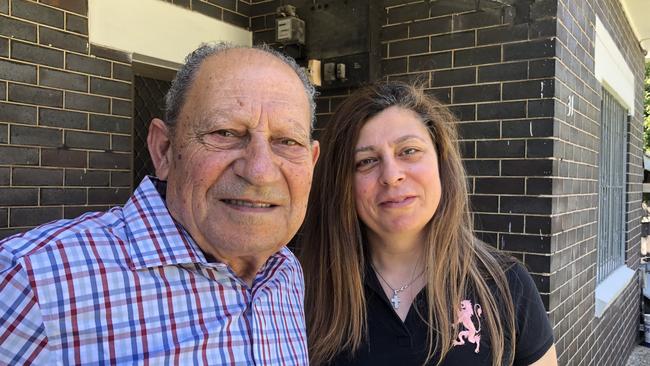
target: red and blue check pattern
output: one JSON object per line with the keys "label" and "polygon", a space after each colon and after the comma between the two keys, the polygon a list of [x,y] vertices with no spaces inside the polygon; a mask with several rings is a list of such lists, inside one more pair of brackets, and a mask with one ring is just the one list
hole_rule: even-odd
{"label": "red and blue check pattern", "polygon": [[299,263],[289,249],[283,248],[269,259],[257,275],[252,287],[248,287],[225,264],[208,262],[200,249],[185,230],[172,219],[156,186],[164,184],[146,177],[124,207],[116,207],[104,213],[90,213],[76,219],[56,221],[0,242],[0,364],[146,364],[295,365],[308,364],[303,306],[303,278]]}

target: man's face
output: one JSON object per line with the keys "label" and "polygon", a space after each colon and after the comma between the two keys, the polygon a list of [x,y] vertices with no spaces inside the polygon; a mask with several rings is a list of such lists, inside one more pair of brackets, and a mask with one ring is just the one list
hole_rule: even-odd
{"label": "man's face", "polygon": [[167,179],[167,205],[173,217],[184,226],[204,251],[218,258],[271,255],[293,237],[304,219],[314,165],[318,156],[318,143],[310,141],[310,105],[303,85],[292,69],[268,54],[251,49],[235,49],[206,59],[201,65],[187,94],[176,125],[166,157],[169,167],[165,178],[165,168],[157,172],[161,179]]}

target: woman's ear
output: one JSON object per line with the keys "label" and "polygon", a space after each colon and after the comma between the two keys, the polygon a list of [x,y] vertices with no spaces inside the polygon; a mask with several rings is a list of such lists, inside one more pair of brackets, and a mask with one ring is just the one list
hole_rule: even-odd
{"label": "woman's ear", "polygon": [[170,131],[165,122],[155,117],[151,122],[149,127],[147,141],[148,148],[155,170],[156,176],[162,180],[166,180],[169,173],[171,158],[171,140]]}

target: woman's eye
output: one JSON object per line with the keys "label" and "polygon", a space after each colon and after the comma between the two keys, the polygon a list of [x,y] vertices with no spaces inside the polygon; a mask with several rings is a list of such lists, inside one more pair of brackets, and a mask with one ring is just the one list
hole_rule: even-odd
{"label": "woman's eye", "polygon": [[361,168],[369,165],[373,163],[376,160],[373,158],[366,158],[357,162],[356,165],[357,168]]}
{"label": "woman's eye", "polygon": [[419,150],[415,148],[408,148],[402,151],[404,152],[401,152],[405,155],[412,155],[418,152]]}

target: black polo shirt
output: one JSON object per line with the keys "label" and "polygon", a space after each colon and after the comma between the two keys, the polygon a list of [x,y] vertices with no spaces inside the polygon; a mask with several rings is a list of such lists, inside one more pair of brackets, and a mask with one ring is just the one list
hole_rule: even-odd
{"label": "black polo shirt", "polygon": [[[393,366],[422,365],[426,357],[427,351],[426,299],[424,289],[416,297],[403,323],[393,309],[373,270],[366,267],[365,292],[367,304],[368,337],[355,355],[344,353],[337,356],[332,364],[337,366],[352,365],[389,365]],[[543,304],[532,279],[522,265],[517,264],[505,272],[515,304],[517,338],[514,365],[529,365],[543,356],[553,344],[553,334]],[[473,295],[464,300],[466,319],[470,319],[471,325],[466,322],[469,327],[459,326],[464,344],[454,345],[441,365],[491,365],[491,354],[489,338],[484,328],[485,315]],[[435,365],[438,360],[436,357],[429,365]],[[457,333],[455,340],[460,340]],[[480,336],[479,342],[476,335]]]}

